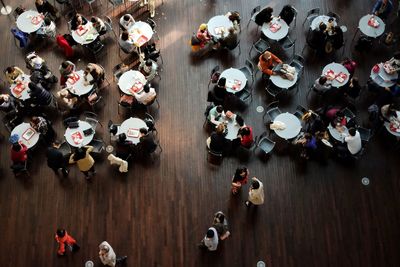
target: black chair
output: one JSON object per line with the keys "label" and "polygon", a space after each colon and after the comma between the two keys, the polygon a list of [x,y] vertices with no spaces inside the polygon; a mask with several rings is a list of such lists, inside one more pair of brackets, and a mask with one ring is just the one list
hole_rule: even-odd
{"label": "black chair", "polygon": [[147,128],[148,126],[148,131],[153,132],[154,135],[155,133],[155,136],[158,136],[158,132],[155,126],[155,121],[154,117],[150,114],[149,113],[145,113],[143,120],[146,124]]}
{"label": "black chair", "polygon": [[336,13],[331,11],[327,13],[327,16],[335,18],[337,25],[340,21],[340,16]]}
{"label": "black chair", "polygon": [[301,105],[298,105],[296,108],[296,110],[294,114],[301,122],[303,116],[308,110]]}
{"label": "black chair", "polygon": [[290,27],[290,28],[294,28],[295,29],[297,21],[297,17],[298,13],[297,9],[293,6],[291,6],[291,8],[294,14],[294,20],[293,18],[294,23],[294,27]]}
{"label": "black chair", "polygon": [[310,26],[312,22],[316,17],[318,17],[320,14],[320,8],[318,7],[316,8],[314,8],[308,11],[306,15],[305,19],[302,25],[303,25],[303,28],[306,21],[307,21]]}
{"label": "black chair", "polygon": [[305,60],[302,56],[298,54],[294,54],[294,55],[290,63],[290,66],[295,67],[296,71],[297,71],[298,75],[301,75],[303,71],[304,67]]}
{"label": "black chair", "polygon": [[97,126],[98,124],[102,127],[103,127],[101,123],[98,119],[98,115],[93,112],[86,111],[82,114],[85,116],[85,121],[89,123],[91,125],[93,130],[96,131]]}
{"label": "black chair", "polygon": [[286,37],[278,41],[278,42],[284,51],[286,51],[292,49],[292,57],[294,57],[295,49],[295,47],[296,39],[292,40],[289,36],[286,36]]}
{"label": "black chair", "polygon": [[239,92],[236,94],[241,101],[244,102],[246,102],[249,98],[250,100],[250,104],[252,101],[252,92],[248,90],[245,88],[243,89]]}
{"label": "black chair", "polygon": [[275,146],[275,142],[269,139],[266,132],[265,132],[261,134],[259,138],[256,137],[254,152],[258,151],[257,150],[257,149],[262,152],[264,156],[270,155],[270,154],[273,150]]}
{"label": "black chair", "polygon": [[65,140],[60,146],[58,149],[58,151],[60,151],[63,155],[65,158],[71,156],[69,155],[73,152],[72,151],[70,146]]}
{"label": "black chair", "polygon": [[265,89],[269,95],[270,95],[275,98],[285,90],[281,88],[277,86],[276,86],[271,82],[268,81],[266,85]]}
{"label": "black chair", "polygon": [[239,70],[244,73],[244,74],[249,82],[250,78],[252,80],[251,85],[248,87],[250,87],[250,91],[252,91],[252,86],[254,82],[254,66],[252,62],[250,60],[246,59],[245,64],[245,66],[241,67]]}
{"label": "black chair", "polygon": [[92,153],[99,154],[101,154],[105,147],[105,145],[103,141],[99,139],[93,139],[89,144],[90,146],[94,146],[93,147]]}
{"label": "black chair", "polygon": [[208,105],[207,106],[204,113],[205,119],[204,123],[203,124],[203,128],[207,128],[205,127],[211,125],[211,123],[208,119],[208,116],[211,109],[215,107],[216,106],[212,103],[211,103]]}
{"label": "black chair", "polygon": [[210,164],[217,165],[221,165],[221,164],[223,160],[223,156],[222,152],[215,152],[211,150],[208,150],[207,159],[207,160]]}
{"label": "black chair", "polygon": [[28,162],[27,160],[23,162],[14,163],[9,167],[11,168],[13,172],[15,177],[20,177],[18,176],[24,175],[29,178],[30,176],[30,174],[28,170]]}
{"label": "black chair", "polygon": [[218,72],[220,68],[220,67],[221,66],[217,65],[211,70],[210,77],[208,85],[208,89],[210,85],[212,83],[217,83],[220,74]]}
{"label": "black chair", "polygon": [[153,31],[153,35],[157,37],[158,40],[160,40],[160,39],[156,30],[157,25],[155,21],[153,19],[149,18],[147,18],[146,22],[150,25]]}
{"label": "black chair", "polygon": [[266,115],[268,115],[270,119],[270,122],[273,122],[278,115],[282,113],[279,108],[278,105],[279,105],[279,101],[273,101],[275,102],[271,102],[265,109],[265,111],[263,117],[263,122]]}
{"label": "black chair", "polygon": [[65,128],[68,128],[70,123],[77,122],[80,120],[76,117],[67,117],[69,118],[65,118],[63,121],[63,124]]}
{"label": "black chair", "polygon": [[[250,22],[251,21],[255,22],[255,17],[258,12],[260,12],[261,8],[261,6],[256,6],[251,12],[250,18],[247,24],[247,28],[249,26]],[[257,26],[259,27],[258,24]]]}
{"label": "black chair", "polygon": [[367,144],[371,138],[372,137],[372,133],[371,129],[364,128],[362,127],[358,127],[357,129],[360,134],[360,137],[363,143],[363,144]]}
{"label": "black chair", "polygon": [[96,60],[98,59],[98,57],[103,50],[104,48],[104,44],[98,39],[89,44],[85,45],[84,45],[89,51]]}
{"label": "black chair", "polygon": [[113,74],[113,80],[117,82],[122,75],[122,74],[129,70],[129,66],[128,66],[123,63],[120,63],[115,66],[114,66],[112,70]]}
{"label": "black chair", "polygon": [[249,57],[251,57],[251,53],[253,49],[257,51],[258,55],[258,56],[262,54],[269,49],[270,49],[270,45],[268,41],[261,36],[260,39],[253,43],[253,44],[249,52]]}
{"label": "black chair", "polygon": [[341,110],[346,118],[347,118],[347,122],[348,121],[355,119],[356,116],[349,108],[345,107],[345,108]]}

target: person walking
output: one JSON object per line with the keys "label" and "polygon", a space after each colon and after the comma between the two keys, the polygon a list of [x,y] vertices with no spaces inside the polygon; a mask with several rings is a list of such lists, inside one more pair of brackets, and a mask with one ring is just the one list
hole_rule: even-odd
{"label": "person walking", "polygon": [[113,267],[115,267],[117,263],[118,264],[123,262],[126,261],[127,257],[128,256],[117,257],[113,249],[107,241],[103,241],[99,246],[99,257],[102,263],[105,265]]}
{"label": "person walking", "polygon": [[65,229],[57,229],[55,237],[55,241],[56,240],[58,244],[58,248],[57,253],[59,256],[64,256],[66,252],[65,246],[69,247],[71,251],[71,252],[75,252],[79,250],[80,248],[76,241],[73,237],[69,235]]}
{"label": "person walking", "polygon": [[69,162],[70,164],[77,163],[79,169],[85,176],[86,180],[91,180],[89,175],[90,171],[93,175],[96,173],[94,168],[94,164],[95,162],[90,153],[93,149],[93,147],[91,146],[84,146],[86,147],[81,147],[76,150],[70,157]]}
{"label": "person walking", "polygon": [[249,171],[246,167],[241,167],[243,168],[237,168],[233,177],[232,182],[231,191],[233,195],[235,195],[239,193],[242,186],[243,185],[247,183],[248,179]]}
{"label": "person walking", "polygon": [[214,228],[216,227],[210,227],[207,231],[207,232],[205,236],[201,241],[199,245],[199,248],[206,249],[209,251],[213,251],[217,250],[219,240],[217,230]]}
{"label": "person walking", "polygon": [[216,230],[218,234],[218,236],[220,240],[224,240],[229,237],[230,233],[229,229],[228,222],[225,215],[222,211],[219,211],[214,214],[213,225],[213,226]]}
{"label": "person walking", "polygon": [[260,205],[264,203],[264,192],[263,183],[255,177],[253,177],[252,180],[251,186],[250,186],[248,199],[245,203],[246,206],[248,207],[252,205],[252,204],[256,205]]}
{"label": "person walking", "polygon": [[66,161],[63,155],[59,150],[60,146],[60,142],[56,140],[55,140],[52,145],[52,146],[47,148],[46,156],[47,158],[47,165],[53,170],[56,175],[58,175],[58,170],[61,169],[61,171],[64,177],[68,176],[69,171],[68,170],[66,166]]}

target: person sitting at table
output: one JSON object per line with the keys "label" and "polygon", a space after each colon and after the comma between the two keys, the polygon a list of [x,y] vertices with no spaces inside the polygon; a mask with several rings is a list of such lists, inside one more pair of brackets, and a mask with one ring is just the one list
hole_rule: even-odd
{"label": "person sitting at table", "polygon": [[229,13],[225,14],[232,23],[234,28],[238,30],[240,33],[240,24],[241,20],[240,13],[237,11],[233,11],[231,12],[227,12]]}
{"label": "person sitting at table", "polygon": [[75,31],[76,30],[77,30],[79,26],[87,24],[88,20],[85,17],[78,13],[77,12],[71,21],[71,30]]}
{"label": "person sitting at table", "polygon": [[6,68],[5,73],[6,80],[11,84],[15,83],[17,82],[17,78],[21,75],[21,76],[25,74],[24,73],[19,67],[15,66],[11,66]]}
{"label": "person sitting at table", "polygon": [[[28,149],[26,145],[22,143],[16,142],[12,144],[10,153],[13,164],[24,164],[25,162],[28,158]],[[17,134],[16,137],[17,135],[19,139],[19,137]]]}
{"label": "person sitting at table", "polygon": [[16,104],[14,98],[13,98],[8,94],[1,94],[0,97],[0,110],[7,114],[12,111],[15,111],[16,107]]}
{"label": "person sitting at table", "polygon": [[354,74],[357,67],[357,62],[349,58],[345,58],[340,64],[342,64],[349,72],[351,78]]}
{"label": "person sitting at table", "polygon": [[93,16],[92,15],[91,20],[92,24],[94,28],[95,28],[99,35],[103,35],[107,32],[107,28],[104,22],[104,21],[97,17]]}
{"label": "person sitting at table", "polygon": [[62,62],[59,68],[59,71],[61,75],[60,80],[60,84],[61,86],[65,86],[66,82],[69,77],[70,74],[74,72],[76,68],[75,64],[70,61],[67,60]]}
{"label": "person sitting at table", "polygon": [[6,124],[7,128],[12,129],[21,122],[21,118],[19,112],[19,107],[18,102],[16,102],[14,98],[8,94],[1,94],[0,97],[0,111],[4,112],[5,114],[3,120],[4,123]]}
{"label": "person sitting at table", "polygon": [[145,76],[147,81],[151,81],[156,76],[158,67],[157,64],[157,63],[150,59],[146,59],[148,60],[141,60],[141,62],[138,68],[139,71]]}
{"label": "person sitting at table", "polygon": [[224,77],[220,77],[216,85],[214,87],[212,92],[214,97],[216,101],[214,102],[219,102],[221,105],[224,101],[225,97],[229,94],[226,90],[226,78]]}
{"label": "person sitting at table", "polygon": [[143,89],[144,90],[139,93],[133,92],[134,96],[137,102],[142,105],[147,106],[151,105],[155,100],[157,96],[155,89],[156,88],[151,87],[151,85],[150,83],[146,83],[143,88]]}
{"label": "person sitting at table", "polygon": [[203,48],[208,44],[212,42],[212,37],[209,32],[207,28],[207,24],[204,24],[204,23],[200,25],[196,35],[197,38],[200,42],[200,47]]}
{"label": "person sitting at table", "polygon": [[311,154],[317,149],[317,141],[316,139],[312,134],[308,133],[304,133],[304,135],[294,141],[294,144],[301,145],[302,147],[301,154],[300,152],[300,157],[307,159],[309,159]]}
{"label": "person sitting at table", "polygon": [[41,27],[36,33],[44,38],[48,37],[49,38],[53,38],[53,40],[56,36],[56,27],[55,23],[48,18],[46,18],[45,17],[44,22]]}
{"label": "person sitting at table", "polygon": [[344,157],[348,156],[349,155],[355,155],[359,153],[361,151],[362,147],[362,141],[360,135],[360,134],[355,128],[351,128],[348,130],[348,134],[344,139],[345,144],[346,142],[346,147],[342,146],[338,146],[338,150],[339,156]]}
{"label": "person sitting at table", "polygon": [[398,52],[395,52],[393,57],[389,60],[384,63],[384,64],[388,64],[392,67],[392,71],[388,74],[393,74],[400,71],[400,51],[396,51]]}
{"label": "person sitting at table", "polygon": [[238,134],[238,136],[240,140],[241,145],[246,148],[251,148],[251,145],[252,147],[254,141],[253,136],[253,131],[252,127],[248,126],[243,126],[239,129]]}
{"label": "person sitting at table", "polygon": [[53,21],[57,19],[58,15],[58,10],[51,4],[46,0],[35,0],[35,5],[38,12],[43,14],[49,16]]}
{"label": "person sitting at table", "polygon": [[130,39],[129,32],[125,30],[120,34],[119,44],[124,52],[129,53],[135,52],[136,50],[135,46],[133,45],[133,41]]}
{"label": "person sitting at table", "polygon": [[31,127],[33,128],[43,136],[46,143],[50,144],[54,139],[55,135],[55,132],[50,122],[44,118],[40,116],[33,116],[30,122]]}
{"label": "person sitting at table", "polygon": [[290,25],[294,18],[296,14],[295,15],[295,10],[293,6],[289,5],[284,5],[280,13],[279,14],[278,18],[279,18],[285,21],[287,25]]}
{"label": "person sitting at table", "polygon": [[58,102],[58,106],[66,111],[62,114],[64,115],[67,115],[71,110],[75,109],[78,105],[78,101],[79,101],[77,97],[71,94],[68,88],[64,88],[60,90],[56,93],[56,94],[59,100]]}
{"label": "person sitting at table", "polygon": [[226,132],[226,128],[225,124],[222,123],[218,125],[215,132],[213,132],[209,138],[207,138],[206,142],[207,146],[210,150],[214,152],[221,153],[224,151],[225,146],[227,143],[226,138],[225,140]]}
{"label": "person sitting at table", "polygon": [[238,38],[239,29],[237,28],[231,27],[228,29],[228,33],[226,36],[224,31],[222,31],[221,36],[222,37],[218,40],[220,44],[220,48],[226,48],[230,50],[231,50],[235,49],[238,45],[239,41],[239,36]]}
{"label": "person sitting at table", "polygon": [[213,107],[209,112],[207,117],[208,121],[217,126],[222,123],[218,120],[223,116],[225,116],[225,113],[223,109],[222,105],[218,105],[218,106]]}
{"label": "person sitting at table", "polygon": [[119,134],[117,139],[116,142],[116,156],[124,160],[126,160],[130,157],[132,153],[131,148],[132,142],[127,140],[127,137],[125,133],[120,133],[122,134]]}
{"label": "person sitting at table", "polygon": [[349,81],[343,88],[341,91],[344,95],[345,96],[347,96],[353,99],[356,99],[360,94],[362,88],[357,77],[352,77]]}
{"label": "person sitting at table", "polygon": [[332,127],[336,127],[334,128],[345,126],[347,125],[347,119],[344,114],[340,109],[339,112],[338,110],[334,116],[334,118],[331,122]]}
{"label": "person sitting at table", "polygon": [[326,44],[325,48],[325,52],[328,54],[332,52],[335,48],[337,50],[339,49],[344,45],[343,32],[339,26],[335,26],[334,28],[333,26],[332,33],[329,35],[328,35]]}
{"label": "person sitting at table", "polygon": [[313,135],[317,133],[318,132],[324,131],[326,127],[321,117],[311,110],[307,111],[302,117],[302,121],[304,121],[304,131]]}
{"label": "person sitting at table", "polygon": [[268,76],[275,75],[277,74],[272,70],[275,65],[283,63],[281,59],[280,59],[269,51],[267,51],[260,55],[259,59],[258,68],[265,74],[270,75]]}
{"label": "person sitting at table", "polygon": [[325,32],[327,26],[323,23],[321,22],[319,25],[319,27],[311,31],[307,36],[307,44],[312,48],[316,50],[318,54],[323,54],[324,50],[325,52],[326,38],[327,38]]}
{"label": "person sitting at table", "polygon": [[50,90],[53,84],[58,82],[58,78],[54,75],[48,67],[44,59],[39,56],[34,52],[32,52],[27,55],[25,60],[27,68],[30,69],[30,73],[31,75],[30,80],[35,83],[41,83],[46,89]]}
{"label": "person sitting at table", "polygon": [[322,76],[315,80],[315,81],[313,86],[315,91],[319,92],[324,93],[328,91],[332,88],[331,81],[326,78],[328,77]]}
{"label": "person sitting at table", "polygon": [[155,141],[153,134],[150,132],[145,128],[141,128],[139,129],[140,135],[139,133],[140,138],[139,139],[140,141],[139,145],[139,149],[142,153],[146,154],[150,154],[154,152],[156,149],[158,145],[157,144]]}
{"label": "person sitting at table", "polygon": [[271,7],[266,7],[266,8],[260,11],[255,17],[255,23],[260,26],[263,26],[264,23],[269,23],[272,21],[273,17],[273,8]]}
{"label": "person sitting at table", "polygon": [[86,180],[90,180],[91,179],[89,175],[92,174],[93,176],[96,172],[94,167],[95,161],[90,154],[93,150],[93,146],[83,146],[85,147],[80,147],[76,149],[76,151],[72,154],[71,155],[69,159],[69,164],[72,164],[77,163],[79,169],[84,175]]}
{"label": "person sitting at table", "polygon": [[[85,69],[84,74],[84,81],[85,79],[84,85],[86,86],[96,84],[98,85],[102,83],[105,78],[105,72],[103,67],[97,64],[93,63],[89,63]],[[90,73],[90,77],[89,75]]]}
{"label": "person sitting at table", "polygon": [[127,30],[135,24],[135,20],[131,14],[125,14],[125,15],[121,17],[119,22],[120,26],[123,30]]}
{"label": "person sitting at table", "polygon": [[389,122],[391,118],[398,118],[397,113],[398,108],[396,106],[394,103],[388,103],[390,104],[383,105],[380,110],[380,113],[382,120]]}
{"label": "person sitting at table", "polygon": [[44,89],[40,84],[36,84],[32,82],[29,82],[28,86],[30,90],[29,94],[30,98],[31,106],[37,106],[35,105],[42,106],[48,106],[52,104],[53,99],[52,94]]}
{"label": "person sitting at table", "polygon": [[371,13],[377,16],[384,20],[387,19],[393,8],[393,4],[392,4],[391,0],[377,0],[374,5],[374,6]]}

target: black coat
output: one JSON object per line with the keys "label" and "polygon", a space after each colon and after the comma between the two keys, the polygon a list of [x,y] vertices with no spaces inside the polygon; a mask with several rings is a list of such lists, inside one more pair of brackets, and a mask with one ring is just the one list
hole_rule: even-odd
{"label": "black coat", "polygon": [[66,166],[66,162],[64,157],[62,153],[57,149],[52,147],[49,147],[47,150],[46,154],[47,158],[47,163],[50,168],[62,168]]}

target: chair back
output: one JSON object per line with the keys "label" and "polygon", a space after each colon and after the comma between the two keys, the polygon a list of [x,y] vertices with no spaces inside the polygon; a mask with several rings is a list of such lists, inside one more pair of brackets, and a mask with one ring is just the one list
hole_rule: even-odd
{"label": "chair back", "polygon": [[372,137],[372,133],[371,129],[364,128],[362,127],[358,127],[357,129],[360,134],[360,137],[363,143],[368,143],[371,137]]}
{"label": "chair back", "polygon": [[88,144],[92,146],[93,146],[93,151],[91,152],[96,153],[101,153],[104,149],[105,145],[103,141],[99,139],[94,139]]}
{"label": "chair back", "polygon": [[245,64],[245,66],[249,68],[251,74],[253,77],[254,70],[254,66],[252,62],[250,60],[246,59]]}
{"label": "chair back", "polygon": [[319,8],[314,8],[308,11],[306,17],[307,18],[314,16],[318,16],[320,13],[320,8],[318,7]]}
{"label": "chair back", "polygon": [[279,105],[279,101],[276,101],[272,102],[265,108],[265,112],[263,118],[267,113],[269,117],[272,122],[281,112],[278,106]]}
{"label": "chair back", "polygon": [[65,141],[60,145],[59,149],[58,147],[58,151],[59,151],[64,155],[62,156],[67,157],[72,153],[70,145]]}
{"label": "chair back", "polygon": [[266,132],[262,133],[259,138],[256,142],[256,148],[260,149],[264,154],[265,155],[267,155],[271,153],[275,146],[275,142],[269,139],[267,136]]}
{"label": "chair back", "polygon": [[327,16],[335,18],[335,19],[338,24],[340,20],[340,16],[336,13],[331,11],[327,13]]}
{"label": "chair back", "polygon": [[154,31],[157,25],[155,21],[153,19],[149,18],[145,21],[151,26],[151,27],[153,31]]}
{"label": "chair back", "polygon": [[348,120],[351,120],[355,118],[356,117],[355,115],[349,108],[345,107],[346,108],[342,109],[342,111],[346,118],[347,116]]}
{"label": "chair back", "polygon": [[216,165],[220,165],[222,163],[223,159],[223,154],[219,152],[215,152],[211,150],[208,150],[208,152],[207,161],[211,164]]}
{"label": "chair back", "polygon": [[294,114],[301,122],[303,116],[307,111],[308,110],[301,105],[298,105],[296,108],[296,110]]}
{"label": "chair back", "polygon": [[281,88],[274,85],[275,84],[269,83],[268,83],[265,88],[268,94],[269,94],[275,98],[277,96],[281,93],[282,93],[284,89]]}

